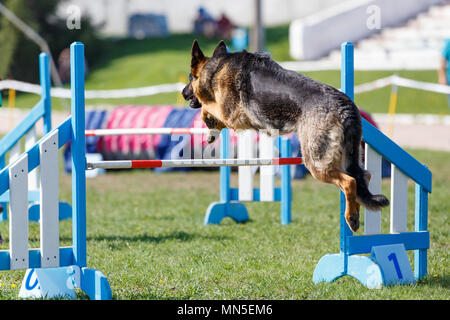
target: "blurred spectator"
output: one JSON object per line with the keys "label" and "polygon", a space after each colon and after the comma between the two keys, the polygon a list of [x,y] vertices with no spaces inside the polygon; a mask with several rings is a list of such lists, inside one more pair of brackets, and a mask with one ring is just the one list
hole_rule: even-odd
{"label": "blurred spectator", "polygon": [[[443,49],[441,58],[440,65],[438,72],[439,83],[445,85],[450,85],[450,38],[446,38],[444,42],[444,47]],[[450,109],[450,95],[448,95],[448,106]]]}
{"label": "blurred spectator", "polygon": [[217,23],[217,34],[220,38],[224,39],[229,40],[232,38],[232,30],[234,26],[229,19],[225,14],[222,14],[221,17]]}
{"label": "blurred spectator", "polygon": [[[66,48],[61,51],[61,52],[58,58],[57,65],[58,63],[58,73],[63,84],[66,84],[70,82],[70,48]],[[87,61],[85,58],[85,74],[86,76],[88,72]]]}
{"label": "blurred spectator", "polygon": [[70,50],[71,49],[67,48],[63,50],[62,50],[58,58],[58,72],[61,80],[63,84],[69,83],[70,81]]}
{"label": "blurred spectator", "polygon": [[194,22],[194,33],[200,34],[210,38],[215,36],[217,23],[207,11],[202,7],[201,6],[198,10],[198,14]]}

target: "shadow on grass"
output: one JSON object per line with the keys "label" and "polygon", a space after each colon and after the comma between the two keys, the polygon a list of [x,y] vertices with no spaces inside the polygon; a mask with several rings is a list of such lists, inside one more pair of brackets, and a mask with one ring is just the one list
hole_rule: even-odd
{"label": "shadow on grass", "polygon": [[211,240],[216,241],[233,240],[233,238],[228,236],[220,235],[207,235],[195,233],[189,233],[181,231],[171,233],[167,234],[155,235],[146,234],[128,235],[102,235],[92,236],[87,238],[88,241],[110,241],[112,242],[117,241],[140,242],[145,242],[162,243],[168,241],[177,241],[186,242],[200,239],[201,240]]}

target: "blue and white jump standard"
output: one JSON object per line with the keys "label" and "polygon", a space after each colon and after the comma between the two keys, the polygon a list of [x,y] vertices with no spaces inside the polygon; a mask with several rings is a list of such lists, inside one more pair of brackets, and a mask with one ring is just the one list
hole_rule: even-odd
{"label": "blue and white jump standard", "polygon": [[[313,282],[331,282],[345,275],[352,276],[369,288],[379,288],[384,285],[413,283],[415,279],[423,278],[427,272],[427,251],[430,245],[430,237],[427,228],[428,202],[428,195],[431,191],[431,172],[368,122],[362,118],[363,132],[363,140],[365,144],[365,166],[372,176],[368,188],[374,193],[381,193],[381,162],[382,156],[392,163],[390,209],[390,234],[381,234],[381,217],[380,212],[365,210],[364,223],[364,229],[365,235],[355,237],[345,222],[345,196],[341,191],[340,212],[340,253],[326,255],[320,259],[314,271]],[[354,92],[353,45],[347,42],[342,44],[341,57],[341,90],[353,100]],[[413,232],[407,232],[407,204],[408,178],[415,181],[415,227]],[[405,250],[415,250],[414,277]],[[372,256],[358,255],[368,253]]]}
{"label": "blue and white jump standard", "polygon": [[[77,42],[71,45],[71,116],[56,128],[48,133],[12,163],[0,172],[0,196],[9,190],[10,198],[10,249],[0,251],[0,270],[28,269],[20,291],[19,297],[77,297],[73,288],[79,287],[92,299],[112,299],[110,286],[106,278],[99,270],[86,268],[86,195],[85,180],[86,160],[85,156],[84,107],[84,45]],[[72,246],[59,247],[59,228],[58,149],[71,140],[73,150],[72,155]],[[40,183],[40,248],[28,249],[28,173],[39,166],[41,170]]]}

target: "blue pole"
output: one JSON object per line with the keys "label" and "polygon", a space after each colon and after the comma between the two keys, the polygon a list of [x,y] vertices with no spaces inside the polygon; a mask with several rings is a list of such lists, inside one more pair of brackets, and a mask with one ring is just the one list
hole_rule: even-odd
{"label": "blue pole", "polygon": [[[2,202],[0,205],[3,209],[1,213],[0,214],[0,221],[4,221],[8,220],[8,203],[6,202]],[[0,170],[4,168],[6,164],[5,158],[5,154],[1,154],[3,155],[0,155]]]}
{"label": "blue pole", "polygon": [[[230,183],[231,167],[220,167],[220,202],[230,202]],[[225,128],[221,132],[222,137],[221,138],[221,147],[220,154],[221,158],[225,159],[229,159],[230,149],[230,138],[229,129]]]}
{"label": "blue pole", "polygon": [[50,91],[51,85],[50,76],[50,72],[49,55],[46,53],[41,53],[39,57],[40,78],[41,90],[41,99],[44,105],[43,128],[44,134],[45,134],[51,131],[51,98]]}
{"label": "blue pole", "polygon": [[[341,91],[343,92],[353,100],[354,98],[354,69],[353,48],[353,44],[350,42],[346,42],[341,45]],[[341,254],[344,254],[344,273],[347,274],[348,261],[346,237],[354,235],[348,226],[345,219],[345,197],[344,193],[340,190],[340,248]]]}
{"label": "blue pole", "polygon": [[73,243],[74,263],[80,267],[86,267],[86,198],[85,171],[86,167],[85,146],[85,108],[84,85],[84,45],[79,42],[73,42],[70,47],[71,71],[71,98],[72,130],[72,225]]}
{"label": "blue pole", "polygon": [[[428,215],[428,194],[426,190],[420,185],[416,183],[415,190],[415,232],[423,231],[427,231]],[[426,276],[427,272],[427,249],[420,249],[414,251],[414,256],[415,266],[414,271],[416,279],[420,279]]]}
{"label": "blue pole", "polygon": [[353,45],[351,42],[346,42],[341,45],[341,91],[345,93],[353,102],[354,98],[354,66]]}
{"label": "blue pole", "polygon": [[[288,224],[292,222],[291,213],[291,196],[292,198],[291,182],[290,165],[283,165],[281,171],[282,169],[281,176],[281,224],[284,225]],[[290,139],[283,137],[279,137],[279,143],[281,151],[281,157],[284,158],[291,157],[291,146]]]}

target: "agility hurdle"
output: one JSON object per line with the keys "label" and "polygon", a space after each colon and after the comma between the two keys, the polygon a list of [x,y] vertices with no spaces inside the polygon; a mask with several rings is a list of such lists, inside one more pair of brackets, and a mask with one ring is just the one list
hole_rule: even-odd
{"label": "agility hurdle", "polygon": [[209,130],[206,128],[128,128],[124,129],[97,129],[85,130],[85,136],[101,136],[124,135],[145,135],[168,134],[191,134],[189,135],[198,134],[208,134]]}
{"label": "agility hurdle", "polygon": [[98,168],[109,169],[121,169],[144,168],[151,168],[168,167],[172,168],[181,167],[235,167],[268,165],[272,166],[279,165],[293,165],[302,164],[302,158],[281,158],[265,159],[255,158],[253,159],[201,159],[179,160],[126,160],[87,162],[87,169],[94,169]]}
{"label": "agility hurdle", "polygon": [[[24,119],[14,128],[0,140],[0,169],[4,169],[6,162],[6,154],[9,153],[9,164],[13,163],[22,153],[22,138],[24,137],[24,151],[30,148],[35,144],[37,139],[36,128],[36,123],[42,119],[43,123],[43,134],[45,135],[51,131],[51,104],[50,87],[51,89],[50,74],[49,56],[46,52],[39,55],[39,68],[41,91],[41,99],[30,111]],[[31,204],[28,209],[31,221],[39,221],[39,203],[40,198],[39,183],[39,169],[37,168],[28,175],[29,192],[28,190],[28,199]],[[8,220],[8,207],[7,205],[10,201],[9,192],[0,196],[0,202],[4,209],[0,216],[0,221],[4,221]],[[59,206],[59,214],[60,220],[70,218],[71,214],[71,208],[69,204],[65,202],[61,202]]]}
{"label": "agility hurdle", "polygon": [[[132,160],[119,162],[92,163],[90,169],[100,168],[107,169],[128,169],[133,168],[139,164],[141,168],[180,167],[215,167],[220,166],[220,202],[211,203],[205,215],[204,224],[219,224],[223,218],[230,217],[237,222],[244,222],[249,220],[249,215],[245,205],[241,202],[248,201],[281,202],[281,223],[285,225],[291,222],[291,206],[292,196],[290,167],[281,168],[281,188],[275,188],[275,181],[276,167],[280,163],[264,161],[255,161],[255,147],[254,143],[256,132],[252,130],[247,130],[237,133],[237,155],[238,159],[253,159],[251,163],[247,165],[231,160],[229,129],[222,129],[220,143],[220,160],[179,160],[165,160],[161,163],[156,160],[145,160],[141,162]],[[126,128],[122,129],[103,129],[85,130],[85,136],[137,135],[174,134],[186,135],[208,134],[210,129],[204,128]],[[273,160],[279,153],[283,160],[291,157],[291,144],[290,139],[283,137],[272,137],[260,131],[259,136],[259,156]],[[238,188],[230,188],[231,170],[228,166],[238,166]],[[259,165],[260,172],[260,188],[254,188],[254,175]],[[297,158],[289,164],[301,164]],[[224,161],[224,165],[220,165],[220,161]]]}
{"label": "agility hurdle", "polygon": [[[428,193],[431,193],[432,176],[430,171],[362,117],[363,135],[362,139],[365,143],[365,167],[372,175],[368,188],[373,194],[381,193],[381,162],[382,156],[391,163],[390,228],[390,234],[381,234],[381,211],[364,210],[364,235],[355,236],[347,225],[345,219],[345,195],[340,193],[340,253],[326,255],[321,258],[314,271],[313,282],[331,282],[345,275],[352,276],[369,288],[379,288],[383,285],[411,283],[424,277],[427,272],[427,251],[430,245],[430,237],[427,228],[428,204]],[[353,100],[354,92],[353,44],[348,42],[341,45],[341,90]],[[415,183],[415,222],[414,231],[407,231],[407,209],[408,179],[412,179]],[[406,250],[414,250],[414,276],[406,253]],[[359,254],[371,254],[371,256],[365,256]]]}
{"label": "agility hurdle", "polygon": [[[80,43],[74,43],[70,46],[71,54],[71,116],[56,128],[45,135],[24,153],[0,172],[0,196],[9,190],[11,209],[10,220],[9,250],[0,250],[0,270],[10,270],[27,269],[20,292],[19,297],[50,297],[61,296],[76,297],[74,287],[80,288],[92,299],[111,299],[111,289],[105,276],[99,270],[86,268],[86,199],[85,176],[84,93],[84,46]],[[59,247],[59,226],[58,149],[71,140],[73,149],[72,158],[73,173],[72,178],[72,247]],[[41,171],[40,188],[40,248],[29,249],[28,220],[28,175],[39,166]]]}
{"label": "agility hurdle", "polygon": [[[276,201],[280,201],[280,216],[281,224],[285,225],[292,222],[291,211],[292,193],[291,186],[291,177],[290,166],[283,166],[281,170],[280,181],[281,179],[280,187],[275,187],[275,179],[276,167],[272,165],[265,165],[263,164],[259,167],[260,171],[260,179],[259,188],[254,188],[254,181],[255,167],[247,166],[238,168],[238,188],[231,188],[231,167],[220,167],[220,201],[211,203],[207,209],[204,220],[204,225],[213,224],[219,224],[225,217],[229,217],[238,222],[244,222],[249,220],[248,210],[242,202],[253,201],[271,202]],[[287,159],[291,157],[291,141],[286,137],[271,137],[263,132],[259,132],[259,157],[264,158],[271,158],[279,155],[280,158]],[[255,131],[251,130],[245,130],[237,135],[238,139],[237,159],[243,159],[253,158],[256,154],[254,140]],[[220,157],[227,159],[232,155],[230,145],[230,129],[222,129],[221,136]]]}

